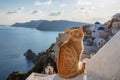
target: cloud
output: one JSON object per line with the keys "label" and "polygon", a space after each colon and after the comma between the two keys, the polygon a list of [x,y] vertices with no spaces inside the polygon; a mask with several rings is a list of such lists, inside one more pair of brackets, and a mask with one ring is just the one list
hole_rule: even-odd
{"label": "cloud", "polygon": [[7,12],[7,14],[13,14],[18,12],[15,11],[11,11]]}
{"label": "cloud", "polygon": [[39,10],[35,10],[31,12],[33,13],[31,14],[38,14],[43,12]]}
{"label": "cloud", "polygon": [[13,11],[10,11],[6,13],[8,14],[12,14],[22,12],[24,9],[24,7],[20,7],[18,8]]}
{"label": "cloud", "polygon": [[82,11],[92,11],[96,9],[96,7],[92,6],[88,7],[84,7],[78,8]]}
{"label": "cloud", "polygon": [[57,12],[50,13],[49,16],[58,16],[62,14],[62,12],[61,11],[57,11]]}
{"label": "cloud", "polygon": [[81,8],[79,9],[81,10],[85,10],[85,8],[83,7]]}
{"label": "cloud", "polygon": [[60,7],[64,7],[68,5],[66,4],[60,4]]}
{"label": "cloud", "polygon": [[106,20],[106,18],[104,17],[93,17],[89,19],[94,22],[98,21],[101,22],[105,22]]}
{"label": "cloud", "polygon": [[36,6],[47,5],[51,5],[52,4],[52,0],[50,0],[43,2],[39,1],[35,1],[34,5]]}
{"label": "cloud", "polygon": [[93,4],[89,1],[82,0],[78,0],[77,4],[80,5],[90,5]]}
{"label": "cloud", "polygon": [[24,9],[24,7],[20,7],[16,9],[16,12],[22,12]]}

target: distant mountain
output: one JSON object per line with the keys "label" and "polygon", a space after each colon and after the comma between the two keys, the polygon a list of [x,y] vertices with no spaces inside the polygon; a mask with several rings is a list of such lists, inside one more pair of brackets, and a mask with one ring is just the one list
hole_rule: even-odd
{"label": "distant mountain", "polygon": [[0,26],[7,26],[5,25],[4,25],[0,24]]}
{"label": "distant mountain", "polygon": [[77,27],[82,26],[88,23],[78,22],[73,21],[61,20],[54,20],[52,21],[45,21],[40,24],[39,27],[37,27],[38,30],[42,30],[47,31],[47,30],[52,31],[62,31],[66,29],[66,28]]}
{"label": "distant mountain", "polygon": [[55,20],[51,21],[45,20],[39,20],[33,21],[32,19],[32,21],[24,23],[16,23],[11,26],[18,27],[24,27],[31,28],[35,28],[39,30],[48,31],[62,31],[66,29],[67,28],[75,27],[82,26],[88,23],[78,22],[73,21],[61,20]]}
{"label": "distant mountain", "polygon": [[33,28],[37,28],[40,24],[41,23],[47,20],[31,20],[33,21],[22,23],[16,23],[10,26],[16,27],[20,27]]}

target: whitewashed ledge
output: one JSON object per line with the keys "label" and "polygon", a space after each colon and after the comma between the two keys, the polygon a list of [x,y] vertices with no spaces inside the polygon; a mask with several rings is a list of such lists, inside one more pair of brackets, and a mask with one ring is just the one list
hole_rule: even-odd
{"label": "whitewashed ledge", "polygon": [[81,74],[81,75],[74,78],[66,79],[59,77],[59,75],[58,74],[48,75],[40,74],[36,73],[32,73],[26,80],[88,80],[83,77],[85,77],[84,74]]}
{"label": "whitewashed ledge", "polygon": [[113,38],[105,44],[92,58],[93,59],[88,60],[87,63],[86,68],[86,72],[83,74],[82,74],[70,79],[64,79],[59,77],[58,74],[50,75],[45,75],[36,73],[32,73],[26,80],[120,80],[120,32],[118,32],[115,36],[111,37]]}

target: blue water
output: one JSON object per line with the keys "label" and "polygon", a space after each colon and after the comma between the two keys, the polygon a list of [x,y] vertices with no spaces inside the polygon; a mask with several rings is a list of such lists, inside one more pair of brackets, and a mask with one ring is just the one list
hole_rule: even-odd
{"label": "blue water", "polygon": [[54,42],[55,42],[56,38],[56,37],[58,34],[58,32],[38,31],[40,30],[25,28],[19,28],[7,26],[0,26],[0,80],[5,80],[8,75],[9,74],[14,71],[19,71],[26,72],[32,68],[33,66],[32,62],[27,61],[23,55],[28,49],[32,49],[34,53],[35,52],[36,53],[44,51]]}

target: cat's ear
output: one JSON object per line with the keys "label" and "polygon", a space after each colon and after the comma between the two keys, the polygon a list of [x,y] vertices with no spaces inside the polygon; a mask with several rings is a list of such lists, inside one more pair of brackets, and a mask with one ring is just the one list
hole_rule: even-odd
{"label": "cat's ear", "polygon": [[82,25],[79,29],[80,32],[83,32],[83,28]]}

